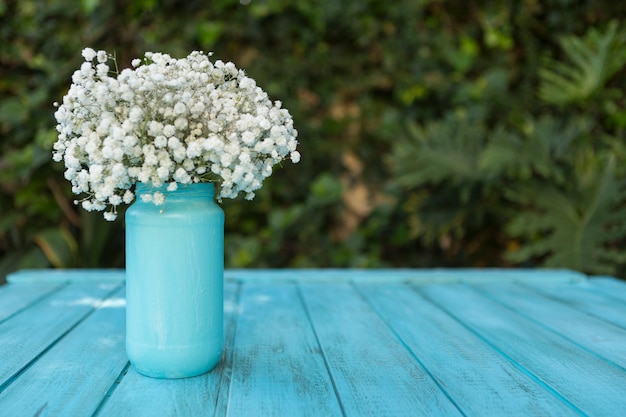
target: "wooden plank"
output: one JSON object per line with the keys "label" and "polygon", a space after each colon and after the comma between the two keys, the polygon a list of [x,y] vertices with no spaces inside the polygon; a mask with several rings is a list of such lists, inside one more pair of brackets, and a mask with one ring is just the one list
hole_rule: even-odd
{"label": "wooden plank", "polygon": [[92,285],[86,284],[71,284],[29,308],[25,311],[0,324],[0,345],[2,349],[2,361],[0,361],[0,392],[25,368],[43,352],[94,310],[101,301],[119,287],[119,285],[107,284]]}
{"label": "wooden plank", "polygon": [[522,416],[567,416],[575,412],[568,405],[547,391],[482,340],[442,310],[406,286],[392,285],[360,285],[358,289],[428,371],[465,415]]}
{"label": "wooden plank", "polygon": [[40,301],[63,286],[60,284],[43,284],[36,286],[27,286],[5,285],[0,287],[0,323],[17,313]]}
{"label": "wooden plank", "polygon": [[303,297],[329,369],[345,415],[365,417],[394,416],[452,416],[461,414],[455,406],[411,353],[353,288],[348,284],[334,285],[304,283],[300,284]]}
{"label": "wooden plank", "polygon": [[611,277],[595,277],[589,281],[594,291],[600,292],[612,298],[618,299],[625,303],[626,303],[626,281],[621,280]]}
{"label": "wooden plank", "polygon": [[444,309],[480,337],[492,345],[494,349],[525,371],[555,395],[561,397],[585,414],[602,416],[621,415],[626,408],[626,373],[623,369],[572,343],[568,340],[523,316],[480,294],[480,289],[475,289],[465,285],[433,285],[416,287],[419,292]]}
{"label": "wooden plank", "polygon": [[241,300],[241,315],[237,324],[233,357],[233,371],[227,413],[229,417],[257,415],[262,416],[342,416],[342,411],[338,402],[319,347],[295,286],[288,284],[263,284],[245,283],[242,289]]}
{"label": "wooden plank", "polygon": [[[593,279],[584,282],[570,285],[549,284],[541,285],[527,285],[532,289],[556,300],[563,302],[579,311],[584,312],[612,323],[626,329],[626,301],[619,300],[619,297],[615,297],[615,291],[607,293],[606,291],[599,290]],[[626,284],[622,284],[625,291],[626,289]]]}
{"label": "wooden plank", "polygon": [[322,283],[420,283],[497,282],[503,281],[510,282],[578,282],[586,280],[586,275],[571,270],[543,269],[498,269],[491,269],[279,269],[265,269],[261,270],[237,269],[225,270],[225,278],[230,281],[241,282],[248,281],[274,283],[280,282],[287,283],[301,282]]}
{"label": "wooden plank", "polygon": [[[504,304],[541,325],[567,338],[572,342],[618,365],[626,370],[626,349],[622,349],[626,343],[626,330],[603,320],[589,315],[578,310],[575,305],[566,300],[557,300],[549,298],[530,289],[510,284],[494,284],[480,287],[481,292]],[[563,285],[559,287],[567,287]]]}
{"label": "wooden plank", "polygon": [[125,311],[125,295],[123,288],[103,302],[96,304],[96,311],[74,328],[31,366],[22,373],[19,378],[6,388],[0,395],[0,409],[5,416],[26,416],[45,415],[68,416],[91,415],[100,403],[102,396],[116,379],[128,361],[126,355],[124,345]]}
{"label": "wooden plank", "polygon": [[131,416],[136,417],[147,416],[214,416],[216,403],[221,396],[228,396],[228,390],[224,390],[221,385],[223,373],[227,373],[231,366],[231,358],[229,353],[232,349],[234,326],[238,310],[237,306],[238,286],[234,284],[226,284],[224,289],[225,303],[225,352],[223,357],[216,367],[208,373],[197,377],[181,379],[156,379],[147,377],[138,373],[131,367],[118,384],[112,388],[109,398],[105,399],[97,415],[101,417]]}
{"label": "wooden plank", "polygon": [[[585,280],[586,276],[575,271],[551,269],[499,269],[493,268],[481,269],[476,269],[279,269],[230,269],[225,271],[225,280],[235,282],[253,281],[258,282],[318,282],[333,283],[368,282],[391,283],[441,283],[509,281],[518,282],[579,282]],[[124,270],[116,269],[44,269],[40,270],[23,270],[7,275],[8,283],[20,284],[29,283],[105,282],[123,282],[125,278]]]}
{"label": "wooden plank", "polygon": [[125,274],[124,270],[118,269],[56,269],[52,270],[48,269],[35,269],[33,270],[22,270],[12,273],[7,276],[7,282],[11,284],[68,283],[123,283],[125,279]]}

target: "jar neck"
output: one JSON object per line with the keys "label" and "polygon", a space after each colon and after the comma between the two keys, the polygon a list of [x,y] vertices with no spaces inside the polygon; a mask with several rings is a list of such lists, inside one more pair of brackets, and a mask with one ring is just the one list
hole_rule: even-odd
{"label": "jar neck", "polygon": [[210,182],[206,182],[204,183],[179,184],[177,189],[173,191],[167,191],[167,185],[159,187],[154,187],[152,184],[136,183],[135,193],[137,197],[137,201],[141,201],[141,194],[153,194],[159,190],[164,195],[166,199],[191,198],[200,198],[213,200],[215,190],[214,183]]}

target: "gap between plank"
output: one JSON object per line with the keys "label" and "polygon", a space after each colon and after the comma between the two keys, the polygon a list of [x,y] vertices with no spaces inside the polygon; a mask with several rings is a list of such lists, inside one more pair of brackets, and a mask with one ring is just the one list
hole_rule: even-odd
{"label": "gap between plank", "polygon": [[129,361],[128,361],[118,376],[110,387],[105,394],[102,400],[97,407],[91,416],[93,417],[97,416],[106,404],[114,391],[119,386],[122,379],[127,374],[129,370],[131,365]]}
{"label": "gap between plank", "polygon": [[346,413],[333,375],[330,370],[330,366],[323,348],[320,342],[318,334],[311,318],[310,312],[302,294],[302,289],[300,283],[295,283],[298,297],[303,307],[306,316],[316,341],[319,350],[322,356],[326,370],[332,385],[333,390],[335,394],[342,416],[346,417]]}
{"label": "gap between plank", "polygon": [[237,310],[233,312],[227,335],[228,337],[225,341],[225,347],[222,360],[225,366],[222,370],[218,385],[218,391],[216,397],[214,411],[214,417],[224,416],[227,414],[230,394],[230,390],[232,379],[233,366],[237,327],[240,316],[240,301],[243,283],[237,282],[234,299],[234,304]]}
{"label": "gap between plank", "polygon": [[363,300],[385,325],[387,328],[396,338],[415,360],[437,386],[460,413],[462,416],[467,417],[467,415],[443,386],[419,358],[403,339],[401,336],[376,308],[354,283],[349,284],[358,296]]}

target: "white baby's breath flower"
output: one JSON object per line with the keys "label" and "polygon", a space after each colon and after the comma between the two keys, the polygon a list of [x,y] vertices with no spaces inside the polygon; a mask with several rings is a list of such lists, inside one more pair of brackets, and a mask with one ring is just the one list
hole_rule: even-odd
{"label": "white baby's breath flower", "polygon": [[139,107],[134,107],[132,108],[131,108],[129,113],[128,116],[129,120],[136,123],[141,121],[141,119],[143,114],[143,110]]}
{"label": "white baby's breath flower", "polygon": [[176,170],[173,176],[173,179],[177,182],[178,182],[182,184],[187,184],[191,182],[191,178],[187,171],[181,167]]}
{"label": "white baby's breath flower", "polygon": [[103,215],[106,221],[112,221],[116,220],[117,216],[117,214],[113,212],[104,212]]}
{"label": "white baby's breath flower", "polygon": [[135,196],[134,195],[130,190],[126,190],[122,198],[122,199],[125,204],[129,204],[133,201]]}
{"label": "white baby's breath flower", "polygon": [[187,128],[188,124],[188,120],[182,117],[178,117],[174,122],[174,127],[180,131],[181,131]]}
{"label": "white baby's breath flower", "polygon": [[200,143],[200,141],[195,141],[190,143],[189,142],[186,153],[187,157],[192,159],[197,158],[201,155],[202,151],[202,147]]}
{"label": "white baby's breath flower", "polygon": [[86,61],[91,62],[97,55],[96,51],[91,48],[84,48],[82,51],[82,55]]}
{"label": "white baby's breath flower", "polygon": [[175,135],[176,131],[176,128],[172,125],[169,124],[164,127],[162,132],[165,137],[170,138]]}
{"label": "white baby's breath flower", "polygon": [[114,206],[116,206],[122,203],[122,197],[121,197],[118,195],[114,195],[109,198],[109,203]]}
{"label": "white baby's breath flower", "polygon": [[161,205],[164,203],[165,199],[165,198],[164,194],[159,191],[158,191],[154,193],[152,200],[155,205]]}
{"label": "white baby's breath flower", "polygon": [[174,113],[178,115],[185,113],[187,109],[184,103],[183,102],[179,102],[175,104],[174,109]]}
{"label": "white baby's breath flower", "polygon": [[162,148],[166,147],[168,142],[165,136],[159,135],[160,136],[156,136],[154,140],[154,146],[157,148]]}
{"label": "white baby's breath flower", "polygon": [[[103,63],[101,63],[96,66],[96,71],[98,76],[102,78],[106,77],[109,72],[109,66]],[[104,88],[103,86],[98,86],[102,88],[98,89],[102,92]]]}
{"label": "white baby's breath flower", "polygon": [[96,55],[97,61],[100,63],[104,63],[108,61],[108,56],[107,52],[103,50],[99,50]]}

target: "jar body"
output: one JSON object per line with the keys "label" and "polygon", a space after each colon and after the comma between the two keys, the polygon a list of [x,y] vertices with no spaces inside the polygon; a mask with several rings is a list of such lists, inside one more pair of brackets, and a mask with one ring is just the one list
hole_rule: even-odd
{"label": "jar body", "polygon": [[140,194],[155,192],[142,184],[138,184],[136,201],[126,211],[126,280],[127,284],[126,349],[130,360],[138,372],[155,378],[182,378],[203,374],[213,368],[220,359],[223,346],[223,309],[224,215],[222,210],[213,200],[213,183],[184,185],[174,192],[163,191],[165,202],[158,206],[151,202],[142,202]]}

